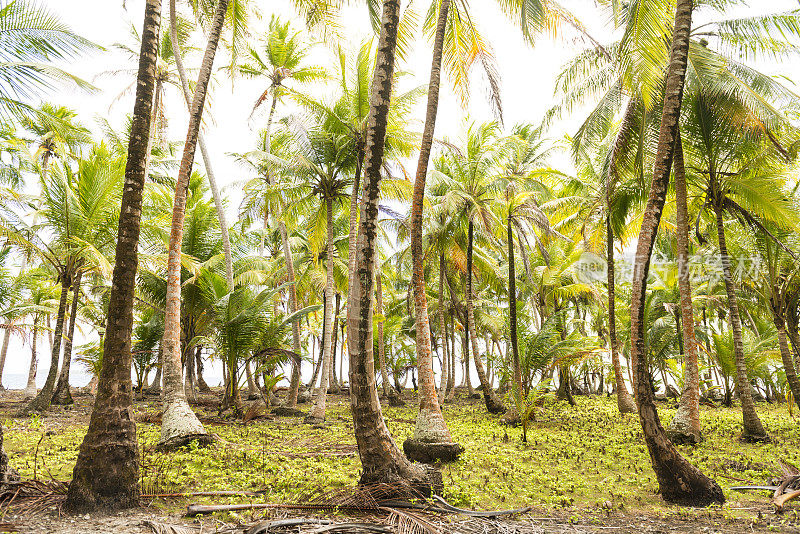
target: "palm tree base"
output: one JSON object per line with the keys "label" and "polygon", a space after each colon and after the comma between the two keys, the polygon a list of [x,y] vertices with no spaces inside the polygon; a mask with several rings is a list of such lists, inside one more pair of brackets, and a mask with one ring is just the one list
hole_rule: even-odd
{"label": "palm tree base", "polygon": [[484,392],[484,398],[487,409],[489,413],[496,414],[501,414],[506,412],[507,410],[500,400],[494,394],[490,393]]}
{"label": "palm tree base", "polygon": [[[444,487],[441,471],[425,464],[411,463],[401,456],[402,461],[396,461],[385,462],[380,469],[365,470],[359,481],[360,486],[375,487],[380,493],[382,499],[403,499],[426,498],[434,494],[441,494]],[[396,454],[400,454],[396,448]]]}
{"label": "palm tree base", "polygon": [[160,452],[168,452],[188,445],[196,441],[199,446],[208,446],[215,442],[217,438],[211,434],[205,433],[198,433],[194,434],[190,434],[175,436],[165,441],[157,443],[156,450]]}
{"label": "palm tree base", "polygon": [[617,399],[618,409],[621,414],[637,413],[637,409],[635,401],[633,397],[625,389],[624,393],[620,394],[618,392]]}
{"label": "palm tree base", "polygon": [[177,399],[167,405],[163,412],[161,427],[161,433],[160,440],[156,448],[160,450],[169,450],[183,446],[195,440],[204,445],[213,442],[214,438],[206,432],[202,424],[185,399]]}
{"label": "palm tree base", "polygon": [[68,386],[62,386],[62,382],[59,382],[51,400],[51,404],[56,405],[60,405],[65,406],[75,404],[71,394],[70,390]]}
{"label": "palm tree base", "polygon": [[702,442],[703,438],[699,429],[693,429],[688,414],[682,407],[679,407],[669,426],[665,431],[667,436],[673,444],[696,445]]}
{"label": "palm tree base", "polygon": [[464,449],[460,444],[452,442],[427,442],[411,438],[409,438],[403,442],[403,450],[407,458],[413,461],[427,464],[431,464],[439,462],[444,463],[455,462],[464,451]]}

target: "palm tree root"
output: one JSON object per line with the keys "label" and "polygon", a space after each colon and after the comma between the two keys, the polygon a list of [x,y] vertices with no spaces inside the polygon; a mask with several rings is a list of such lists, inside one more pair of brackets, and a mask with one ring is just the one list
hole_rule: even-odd
{"label": "palm tree root", "polygon": [[279,405],[274,408],[271,411],[272,414],[282,417],[302,417],[307,414],[300,409]]}
{"label": "palm tree root", "polygon": [[212,444],[217,441],[217,437],[211,434],[205,433],[195,433],[175,436],[157,444],[156,450],[160,452],[169,452],[188,445],[196,441],[199,446],[207,446]]}

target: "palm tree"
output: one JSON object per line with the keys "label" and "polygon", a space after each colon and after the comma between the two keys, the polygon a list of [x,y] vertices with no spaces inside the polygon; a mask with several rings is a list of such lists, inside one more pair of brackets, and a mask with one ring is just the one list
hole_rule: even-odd
{"label": "palm tree", "polygon": [[[291,33],[289,22],[283,23],[273,16],[270,23],[264,54],[253,48],[249,48],[248,53],[251,62],[243,64],[240,69],[244,75],[254,77],[264,76],[271,82],[254,105],[253,112],[272,94],[272,100],[264,134],[263,145],[267,154],[271,154],[273,146],[271,129],[277,104],[286,91],[285,82],[292,81],[302,84],[322,78],[323,72],[319,67],[302,65],[310,50],[302,44],[300,33]],[[301,374],[301,335],[299,318],[293,325],[293,350],[295,354],[289,388],[283,405],[290,410],[296,406]],[[289,283],[289,297],[290,313],[296,312],[299,308],[296,285],[296,276],[285,222],[279,218],[278,224]],[[276,184],[269,165],[266,169],[267,182],[271,187]],[[265,231],[266,229],[268,212],[265,205],[263,216]],[[263,254],[263,236],[260,252]]]}
{"label": "palm tree", "polygon": [[140,490],[139,485],[138,445],[132,406],[131,361],[131,337],[133,318],[133,303],[136,277],[142,194],[147,163],[154,91],[161,6],[160,0],[146,0],[136,94],[120,212],[114,270],[109,300],[107,328],[104,336],[103,364],[87,433],[81,445],[65,503],[65,509],[78,513],[95,510],[99,507],[120,509],[138,506]]}
{"label": "palm tree", "polygon": [[[212,23],[208,35],[208,40],[190,109],[188,130],[175,189],[169,245],[163,346],[163,373],[164,389],[163,393],[164,415],[162,421],[160,443],[161,447],[170,447],[198,439],[208,442],[209,436],[186,401],[181,371],[180,322],[181,288],[180,283],[182,238],[188,185],[195,154],[205,100],[217,47],[226,15],[228,0],[219,0],[216,6]],[[171,0],[171,23],[175,23],[174,0]],[[176,41],[173,37],[173,46]]]}
{"label": "palm tree", "polygon": [[[81,276],[87,271],[97,269],[107,272],[111,269],[105,256],[114,238],[110,230],[116,223],[116,209],[119,193],[117,187],[122,178],[121,160],[111,154],[103,144],[94,147],[89,157],[79,161],[77,171],[66,165],[50,171],[47,180],[41,182],[41,204],[37,217],[41,222],[31,227],[32,235],[26,242],[28,250],[37,254],[53,268],[62,287],[62,293],[56,323],[50,370],[44,386],[38,395],[22,409],[23,413],[45,410],[51,403],[68,404],[72,402],[68,387],[74,320],[77,309],[77,297],[74,297],[66,337],[62,336],[64,319],[67,315],[68,291],[79,292]],[[58,374],[58,360],[62,341],[64,345],[64,360],[60,374]],[[40,240],[45,234],[54,238],[49,244]]]}
{"label": "palm tree", "polygon": [[499,183],[496,178],[497,162],[497,148],[496,144],[498,128],[494,122],[480,125],[472,125],[467,133],[466,149],[463,154],[452,150],[437,163],[441,168],[434,174],[447,189],[444,202],[453,208],[454,215],[465,218],[467,224],[465,286],[467,322],[472,349],[472,356],[481,384],[483,396],[489,413],[503,413],[505,408],[488,380],[485,368],[478,351],[474,304],[476,294],[473,288],[473,268],[474,230],[476,222],[486,231],[493,225],[493,217],[489,207]]}
{"label": "palm tree", "polygon": [[678,453],[667,437],[660,422],[655,406],[645,354],[644,333],[644,320],[647,280],[651,256],[666,196],[674,150],[685,80],[692,12],[692,0],[678,0],[676,7],[671,51],[666,74],[664,101],[652,182],[637,246],[632,286],[631,319],[631,356],[635,366],[636,399],[644,435],[659,485],[661,495],[666,501],[692,505],[705,505],[724,502],[724,496],[720,487]]}
{"label": "palm tree", "polygon": [[431,492],[434,479],[425,471],[409,462],[395,444],[383,418],[375,381],[373,346],[373,289],[376,254],[378,203],[381,175],[384,162],[384,144],[390,105],[400,11],[399,0],[384,0],[376,64],[370,95],[370,109],[365,146],[363,198],[356,249],[356,266],[350,277],[348,297],[348,339],[350,392],[354,429],[363,471],[360,482],[364,484],[383,482],[405,482],[427,494]]}

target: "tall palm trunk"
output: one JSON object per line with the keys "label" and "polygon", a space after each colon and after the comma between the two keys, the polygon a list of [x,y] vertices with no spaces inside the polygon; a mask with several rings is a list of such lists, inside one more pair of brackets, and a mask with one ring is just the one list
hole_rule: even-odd
{"label": "tall palm trunk", "polygon": [[[474,296],[472,271],[473,259],[473,242],[474,226],[471,219],[468,224],[468,236],[466,286],[466,296],[468,331],[470,333],[464,332],[468,339],[468,344],[471,344],[474,363],[482,388],[483,395],[487,409],[491,413],[501,413],[507,410],[495,393],[491,384],[488,380],[482,360],[480,356],[477,341],[477,332],[474,313]],[[469,372],[468,365],[466,369],[467,375]]]}
{"label": "tall palm trunk", "polygon": [[5,389],[2,385],[2,376],[9,345],[13,323],[10,320],[9,322],[4,330],[2,345],[0,349],[0,390]]}
{"label": "tall palm trunk", "polygon": [[444,256],[440,252],[439,259],[438,308],[439,330],[439,337],[442,356],[441,375],[441,380],[439,390],[439,399],[442,403],[446,396],[449,373],[449,357],[446,330],[445,305],[444,293],[445,289],[444,284],[444,268],[445,270]]}
{"label": "tall palm trunk", "polygon": [[334,284],[333,275],[334,262],[333,207],[333,199],[327,195],[325,199],[326,206],[327,256],[324,318],[323,349],[320,383],[315,402],[307,417],[305,418],[305,422],[313,424],[321,422],[325,420],[327,390],[329,385],[331,370],[333,331]]}
{"label": "tall palm trunk", "polygon": [[73,280],[73,299],[70,313],[67,333],[64,339],[64,346],[61,371],[59,377],[51,402],[52,404],[61,405],[68,405],[73,403],[69,385],[69,377],[72,351],[73,347],[75,326],[78,309],[80,293],[81,272],[79,270]]}
{"label": "tall palm trunk", "polygon": [[[224,212],[224,207],[208,152],[202,132],[198,131],[197,139],[210,187],[220,227],[225,264],[226,279],[229,291],[233,290],[234,285],[233,270],[233,264],[228,226]],[[192,114],[192,95],[182,57],[177,31],[177,16],[175,4],[175,0],[170,0],[170,37],[174,59],[181,83],[182,91],[188,112]]]}
{"label": "tall palm trunk", "polygon": [[[289,387],[283,405],[287,408],[295,408],[297,404],[297,399],[301,382],[302,349],[301,344],[300,317],[292,322],[292,345],[293,349],[292,364],[292,370]],[[296,285],[296,274],[285,222],[279,218],[277,222],[281,240],[282,250],[287,271],[287,280],[290,285],[289,290],[289,314],[296,313],[299,309]],[[277,95],[273,94],[272,102],[265,131],[265,140],[267,152],[271,152],[271,128],[277,103]],[[270,187],[275,185],[273,174],[269,172],[267,176]],[[263,235],[260,246],[260,255],[263,255],[264,240]],[[265,226],[267,220],[265,207]]]}
{"label": "tall palm trunk", "polygon": [[[606,217],[607,278],[608,298],[608,321],[609,345],[614,373],[618,410],[622,413],[636,413],[636,402],[629,392],[625,383],[619,356],[619,346],[616,332],[615,271],[614,246],[614,238],[609,213]],[[607,198],[607,206],[610,199]]]}
{"label": "tall palm trunk", "polygon": [[441,485],[441,474],[437,481],[430,478],[427,471],[411,463],[397,447],[389,432],[383,417],[375,381],[373,345],[373,288],[375,273],[377,233],[378,201],[394,69],[394,60],[400,14],[400,0],[384,0],[378,49],[370,95],[370,108],[367,122],[363,198],[361,203],[359,228],[355,251],[356,264],[349,281],[348,308],[348,338],[350,391],[354,430],[362,466],[361,484],[406,482],[425,494],[430,494],[432,487]]}
{"label": "tall palm trunk", "polygon": [[[764,429],[756,411],[752,393],[752,386],[748,378],[743,345],[741,319],[739,314],[738,299],[736,295],[730,262],[731,262],[726,243],[723,214],[722,199],[716,198],[714,204],[714,208],[718,238],[719,250],[728,302],[729,319],[731,326],[733,338],[736,373],[735,388],[742,405],[743,425],[743,432],[741,439],[748,441],[769,441],[769,437]],[[712,180],[716,186],[715,178],[711,176]]]}
{"label": "tall palm trunk", "polygon": [[103,362],[88,430],[81,445],[64,507],[69,511],[82,513],[100,508],[126,508],[139,506],[139,480],[138,447],[132,403],[131,364],[131,336],[133,321],[133,304],[137,269],[141,211],[153,99],[161,17],[161,0],[146,0],[136,91],[118,228],[118,234],[105,337]]}
{"label": "tall palm trunk", "polygon": [[50,405],[54,390],[59,366],[59,359],[63,334],[63,328],[65,320],[67,305],[67,301],[71,284],[69,274],[63,273],[61,278],[61,290],[51,353],[51,357],[50,368],[44,386],[34,398],[20,411],[20,415],[27,416],[34,412],[45,411]]}
{"label": "tall palm trunk", "polygon": [[518,346],[517,306],[516,287],[516,272],[512,224],[513,219],[510,213],[507,222],[508,263],[509,291],[508,295],[509,301],[509,329],[512,358],[512,382],[513,393],[517,406],[517,411],[523,428],[522,441],[527,443],[527,414],[519,411],[525,404],[525,394],[523,390],[521,366],[519,355]]}
{"label": "tall palm trunk", "polygon": [[36,384],[36,376],[38,363],[37,350],[38,327],[39,321],[39,317],[35,316],[32,330],[31,353],[31,359],[26,387],[23,393],[23,398],[28,399],[34,397],[36,394],[37,389]]}
{"label": "tall palm trunk", "polygon": [[340,391],[340,385],[336,376],[336,356],[339,337],[338,333],[341,299],[341,294],[336,291],[335,298],[335,304],[333,318],[332,335],[333,335],[331,351],[331,359],[329,385],[333,393],[338,394]]}
{"label": "tall palm trunk", "polygon": [[[377,323],[378,333],[378,345],[379,363],[382,380],[382,396],[391,399],[397,397],[395,389],[391,385],[389,381],[385,351],[384,328],[384,320],[382,319]],[[382,277],[379,271],[376,276],[376,309],[379,316],[383,318],[383,300]]]}
{"label": "tall palm trunk", "polygon": [[[191,105],[186,139],[176,184],[169,244],[167,274],[167,290],[162,344],[164,348],[162,403],[164,407],[159,446],[164,447],[178,445],[200,438],[208,441],[208,434],[187,403],[181,373],[182,369],[180,333],[181,299],[181,252],[188,186],[195,155],[205,99],[218,43],[225,18],[228,0],[218,0],[209,33],[206,50],[202,61],[194,95]],[[174,0],[170,0],[171,22],[175,17]]]}
{"label": "tall palm trunk", "polygon": [[678,409],[666,432],[674,443],[699,443],[702,439],[699,415],[699,374],[698,351],[694,325],[694,319],[689,272],[689,224],[687,198],[687,189],[681,136],[679,130],[675,144],[673,166],[675,179],[677,251],[678,271],[678,281],[680,297],[680,315],[681,335],[684,357],[684,387]]}
{"label": "tall palm trunk", "polygon": [[631,318],[631,355],[635,366],[636,398],[643,432],[662,497],[669,502],[699,506],[724,502],[724,496],[720,487],[679,454],[667,437],[662,426],[655,406],[645,348],[644,327],[647,281],[651,257],[667,192],[677,130],[687,63],[691,22],[691,0],[677,0],[673,40],[666,77],[664,101],[652,182],[637,245],[632,285]]}
{"label": "tall palm trunk", "polygon": [[795,366],[789,346],[786,328],[786,323],[780,310],[773,306],[772,308],[774,323],[777,329],[779,344],[785,375],[794,399],[800,399],[800,380],[797,375]]}
{"label": "tall palm trunk", "polygon": [[404,452],[413,460],[426,462],[435,460],[454,461],[464,449],[454,442],[444,420],[438,400],[433,369],[432,344],[424,275],[423,224],[423,206],[426,178],[437,114],[443,44],[450,0],[441,0],[434,43],[432,63],[428,91],[426,115],[412,199],[410,241],[412,261],[412,283],[414,295],[417,364],[419,379],[419,409],[413,436],[404,442]]}

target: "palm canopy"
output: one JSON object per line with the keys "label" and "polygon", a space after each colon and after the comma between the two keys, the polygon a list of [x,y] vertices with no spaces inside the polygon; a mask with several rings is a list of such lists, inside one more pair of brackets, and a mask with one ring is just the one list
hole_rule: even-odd
{"label": "palm canopy", "polygon": [[73,83],[84,89],[91,88],[90,84],[53,65],[54,62],[71,60],[89,51],[97,50],[98,46],[77,35],[57,17],[41,6],[22,0],[1,0],[0,5],[0,108],[0,116],[6,120],[38,114],[29,102],[36,97],[55,88],[56,83],[65,81]]}

